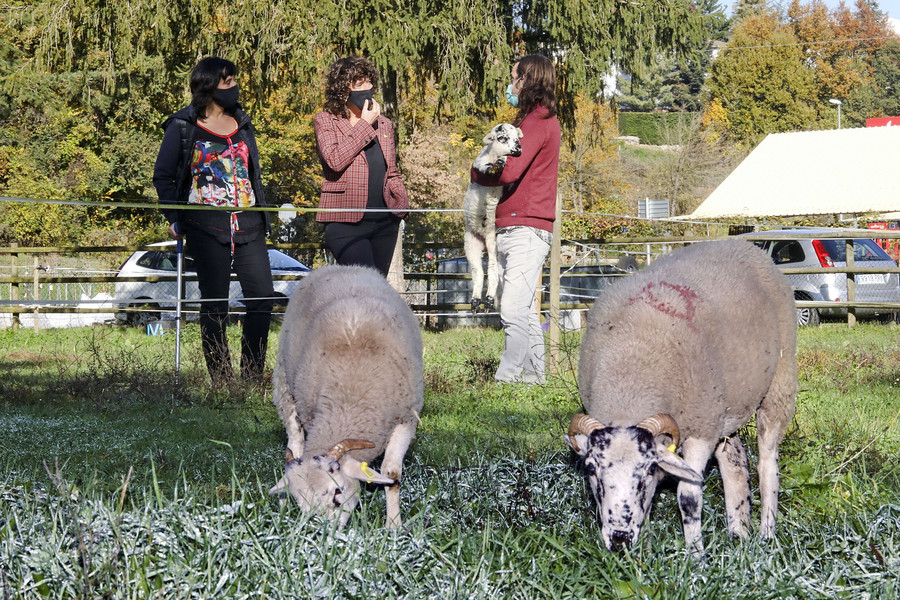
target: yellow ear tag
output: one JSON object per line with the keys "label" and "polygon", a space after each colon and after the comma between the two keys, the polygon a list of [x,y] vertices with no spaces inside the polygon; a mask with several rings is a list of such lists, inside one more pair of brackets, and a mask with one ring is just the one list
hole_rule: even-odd
{"label": "yellow ear tag", "polygon": [[676,449],[677,449],[675,444],[671,444],[667,449],[678,458],[682,458],[676,454]]}
{"label": "yellow ear tag", "polygon": [[368,479],[369,484],[376,478],[376,473],[369,468],[366,462],[361,462],[360,466],[361,470],[366,476]]}
{"label": "yellow ear tag", "polygon": [[517,132],[519,137],[521,138],[524,137],[524,134],[520,128],[517,128]]}

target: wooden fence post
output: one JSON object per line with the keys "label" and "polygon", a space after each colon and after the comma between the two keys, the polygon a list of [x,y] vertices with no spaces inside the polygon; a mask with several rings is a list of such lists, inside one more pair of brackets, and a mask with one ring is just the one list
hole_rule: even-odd
{"label": "wooden fence post", "polygon": [[548,330],[549,334],[549,351],[547,363],[549,373],[556,374],[559,368],[560,338],[560,276],[561,254],[561,212],[562,202],[561,197],[557,195],[555,218],[553,226],[553,235],[550,253],[549,300]]}
{"label": "wooden fence post", "polygon": [[[12,263],[11,268],[11,276],[14,278],[18,277],[18,253],[14,252],[10,254]],[[19,283],[11,283],[10,298],[12,301],[16,301],[20,299]],[[20,319],[19,312],[14,311],[12,314],[11,324],[14,331],[18,331],[20,324]],[[11,248],[14,249],[19,246],[16,242],[11,243]]]}
{"label": "wooden fence post", "polygon": [[37,302],[40,298],[39,287],[39,259],[37,254],[33,254],[33,299],[35,300],[35,304],[33,312],[33,329],[35,333],[39,333],[39,308]]}
{"label": "wooden fence post", "polygon": [[405,230],[404,221],[401,221],[395,246],[387,278],[388,283],[399,293],[405,293],[403,253],[402,251],[404,234]]}
{"label": "wooden fence post", "polygon": [[[852,273],[846,273],[847,289],[847,301],[852,303],[856,301],[856,275]],[[846,267],[851,268],[855,267],[854,240],[851,238],[847,238],[845,244],[845,251]],[[850,328],[854,327],[856,323],[856,307],[852,305],[848,307],[847,322]]]}

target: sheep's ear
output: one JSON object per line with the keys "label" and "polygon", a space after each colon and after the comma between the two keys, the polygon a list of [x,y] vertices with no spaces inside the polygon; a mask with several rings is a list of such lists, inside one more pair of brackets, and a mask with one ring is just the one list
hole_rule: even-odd
{"label": "sheep's ear", "polygon": [[387,477],[372,469],[364,462],[360,462],[350,457],[345,457],[341,462],[341,472],[347,477],[368,483],[373,483],[385,485],[393,485],[398,482],[388,477]]}
{"label": "sheep's ear", "polygon": [[657,444],[658,466],[668,473],[681,479],[698,484],[702,484],[703,480],[703,476],[691,467],[669,447],[664,444]]}
{"label": "sheep's ear", "polygon": [[581,456],[586,456],[589,440],[587,436],[582,434],[578,434],[574,436],[574,440],[567,435],[563,436],[564,441],[571,449]]}
{"label": "sheep's ear", "polygon": [[484,146],[494,142],[496,137],[494,135],[493,130],[490,132],[484,137],[483,142]]}

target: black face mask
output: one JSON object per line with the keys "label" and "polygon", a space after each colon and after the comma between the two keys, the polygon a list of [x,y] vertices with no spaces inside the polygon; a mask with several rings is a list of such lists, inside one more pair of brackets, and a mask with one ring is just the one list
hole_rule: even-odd
{"label": "black face mask", "polygon": [[239,92],[239,88],[237,84],[232,87],[224,89],[218,88],[213,92],[212,97],[213,100],[226,111],[232,111],[238,106]]}
{"label": "black face mask", "polygon": [[374,99],[374,89],[367,89],[369,90],[353,91],[350,92],[347,102],[355,106],[361,110],[365,108],[368,101]]}

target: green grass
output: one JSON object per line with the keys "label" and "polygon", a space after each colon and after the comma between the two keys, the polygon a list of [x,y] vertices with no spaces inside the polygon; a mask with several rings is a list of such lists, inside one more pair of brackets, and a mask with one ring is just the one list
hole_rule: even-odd
{"label": "green grass", "polygon": [[[564,338],[563,373],[541,388],[495,384],[490,380],[504,342],[500,331],[462,330],[425,334],[426,401],[416,439],[407,456],[402,491],[403,529],[384,529],[384,495],[377,489],[364,491],[361,505],[344,531],[267,496],[281,469],[285,434],[264,387],[234,385],[210,390],[201,362],[195,325],[186,327],[180,385],[174,385],[172,336],[149,337],[128,328],[0,333],[0,598],[654,598],[900,598],[900,422],[900,331],[894,326],[866,323],[854,329],[832,323],[800,331],[800,394],[796,416],[782,447],[782,493],[777,538],[767,543],[727,538],[721,483],[713,466],[706,482],[703,524],[707,555],[697,564],[686,553],[672,486],[661,488],[638,545],[629,554],[612,555],[603,546],[581,471],[560,438],[572,413],[580,409],[571,365],[577,355],[578,335]],[[755,456],[752,423],[741,434]],[[278,334],[273,332],[269,361],[274,359]]]}

